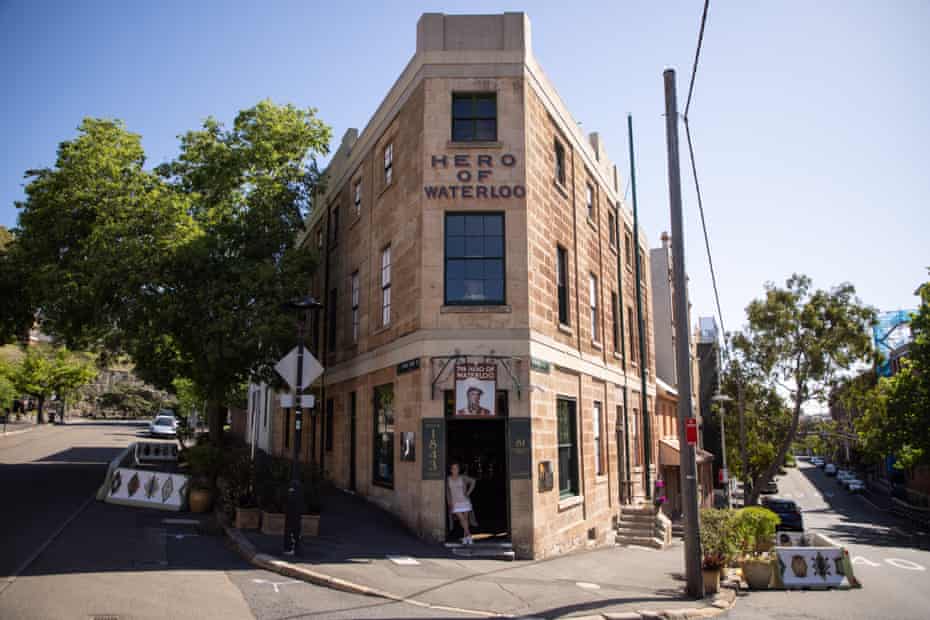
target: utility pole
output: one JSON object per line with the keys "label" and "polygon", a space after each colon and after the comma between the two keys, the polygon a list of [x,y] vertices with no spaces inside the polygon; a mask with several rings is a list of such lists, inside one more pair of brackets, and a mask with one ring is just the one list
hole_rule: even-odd
{"label": "utility pole", "polygon": [[652,451],[651,428],[648,410],[647,379],[647,372],[645,354],[645,324],[643,310],[642,290],[643,266],[640,259],[639,229],[634,156],[632,126],[632,116],[628,114],[628,125],[631,172],[631,183],[633,207],[633,236],[636,289],[639,359],[641,382],[641,403],[644,467],[644,482],[646,499],[651,499],[653,494],[652,482]]}
{"label": "utility pole", "polygon": [[686,420],[693,418],[691,376],[689,313],[685,264],[678,142],[678,119],[675,70],[667,69],[664,73],[668,166],[673,258],[674,312],[678,319],[676,326],[678,381],[678,406],[680,465],[684,528],[685,565],[688,595],[701,599],[704,595],[698,505],[695,448],[687,442]]}

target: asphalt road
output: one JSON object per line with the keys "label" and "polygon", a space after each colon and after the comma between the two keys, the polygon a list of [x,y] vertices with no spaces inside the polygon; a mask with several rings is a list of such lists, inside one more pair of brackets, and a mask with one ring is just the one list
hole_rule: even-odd
{"label": "asphalt road", "polygon": [[924,620],[930,617],[930,538],[916,532],[909,523],[878,509],[861,496],[847,493],[832,477],[825,476],[823,471],[803,461],[799,466],[778,479],[779,496],[792,498],[801,506],[806,529],[818,531],[846,547],[853,561],[855,575],[862,582],[863,588],[854,590],[752,592],[738,600],[729,617],[741,620],[761,620],[790,618],[821,619],[826,620],[905,619]]}
{"label": "asphalt road", "polygon": [[225,538],[174,520],[191,516],[107,504],[91,499],[104,477],[108,460],[141,435],[144,425],[123,423],[76,423],[61,427],[47,427],[0,439],[0,478],[5,497],[0,516],[0,618],[31,620],[83,619],[100,617],[126,619],[208,619],[387,618],[442,618],[475,617],[325,589],[252,567],[226,546]]}

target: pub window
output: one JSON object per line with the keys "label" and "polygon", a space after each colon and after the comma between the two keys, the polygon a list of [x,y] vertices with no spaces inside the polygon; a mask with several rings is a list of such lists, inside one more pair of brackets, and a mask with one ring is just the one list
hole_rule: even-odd
{"label": "pub window", "polygon": [[391,318],[391,247],[387,246],[382,252],[381,265],[382,312],[381,321],[382,326],[389,326]]}
{"label": "pub window", "polygon": [[492,214],[446,214],[445,229],[445,305],[499,305],[505,303],[504,242],[504,217],[502,213]]}
{"label": "pub window", "polygon": [[452,141],[495,141],[497,137],[497,120],[496,93],[482,93],[478,94],[453,94]]}
{"label": "pub window", "polygon": [[593,342],[599,342],[598,308],[598,285],[596,276],[593,274],[589,274],[589,301],[591,321],[592,339]]}
{"label": "pub window", "polygon": [[334,288],[330,290],[328,317],[328,329],[327,340],[330,351],[336,347],[337,323],[336,315],[337,311],[337,289]]}
{"label": "pub window", "polygon": [[386,186],[391,184],[393,175],[393,144],[391,143],[384,148],[384,182]]}
{"label": "pub window", "polygon": [[325,449],[328,451],[332,451],[334,442],[334,432],[333,428],[334,418],[334,399],[330,398],[326,401],[325,423],[326,427],[325,432]]}
{"label": "pub window", "polygon": [[587,216],[591,222],[595,220],[594,192],[593,186],[590,183],[586,183],[586,202]]}
{"label": "pub window", "polygon": [[351,292],[352,324],[352,342],[357,344],[359,333],[359,272],[355,271],[351,277]]}
{"label": "pub window", "polygon": [[613,209],[611,207],[608,211],[609,241],[610,247],[616,248],[617,236],[616,223],[617,219]]}
{"label": "pub window", "polygon": [[568,296],[568,259],[567,250],[561,246],[557,246],[557,278],[558,300],[558,314],[560,323],[566,325],[570,324]]}
{"label": "pub window", "polygon": [[637,327],[634,321],[632,308],[628,307],[627,310],[627,323],[629,327],[629,336],[630,344],[629,348],[630,356],[630,361],[634,364],[638,364],[638,340],[636,336],[637,331]]}
{"label": "pub window", "polygon": [[604,471],[603,462],[603,452],[601,428],[601,403],[598,401],[593,401],[592,417],[595,461],[595,471],[596,475],[603,475]]}
{"label": "pub window", "polygon": [[565,158],[565,150],[562,144],[556,139],[554,144],[555,162],[555,178],[558,183],[565,186],[566,179]]}
{"label": "pub window", "polygon": [[559,473],[558,471],[560,497],[564,498],[578,495],[580,487],[578,473],[578,450],[576,436],[576,401],[559,398],[557,402],[557,423],[558,457]]}
{"label": "pub window", "polygon": [[611,299],[612,325],[612,340],[614,353],[620,353],[620,347],[621,343],[620,336],[620,320],[618,296],[616,292],[611,292]]}
{"label": "pub window", "polygon": [[332,208],[331,215],[331,239],[333,247],[338,242],[339,226],[339,206]]}
{"label": "pub window", "polygon": [[628,227],[624,226],[624,243],[625,261],[627,268],[632,270],[633,266],[632,241],[632,235]]}
{"label": "pub window", "polygon": [[394,452],[394,433],[393,384],[374,387],[374,439],[373,462],[373,483],[393,488]]}
{"label": "pub window", "polygon": [[354,187],[354,203],[355,215],[357,216],[360,214],[362,198],[362,181],[357,181]]}

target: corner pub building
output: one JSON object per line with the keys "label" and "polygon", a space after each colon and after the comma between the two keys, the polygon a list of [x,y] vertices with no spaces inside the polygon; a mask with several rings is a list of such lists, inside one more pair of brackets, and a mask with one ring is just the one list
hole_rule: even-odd
{"label": "corner pub building", "polygon": [[[448,515],[446,477],[453,461],[474,479],[475,541],[510,542],[518,557],[541,558],[612,540],[621,506],[641,502],[645,494],[641,408],[641,364],[646,364],[648,411],[654,412],[653,324],[647,313],[645,347],[638,346],[634,252],[640,253],[644,312],[651,307],[647,245],[634,249],[632,215],[622,200],[622,182],[596,134],[584,136],[532,54],[529,21],[522,12],[497,15],[423,14],[418,22],[416,52],[363,131],[347,131],[327,170],[326,194],[318,198],[302,241],[318,248],[321,264],[307,287],[326,307],[308,344],[327,369],[313,389],[319,404],[304,426],[302,458],[318,461],[333,484],[355,492],[396,515],[417,535],[436,542],[457,541],[462,535]],[[274,454],[290,454],[294,420],[266,385],[250,387],[249,427],[258,447]]]}

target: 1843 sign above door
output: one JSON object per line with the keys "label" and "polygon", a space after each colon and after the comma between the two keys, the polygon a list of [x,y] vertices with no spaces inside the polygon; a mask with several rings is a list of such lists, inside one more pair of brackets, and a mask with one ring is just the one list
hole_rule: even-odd
{"label": "1843 sign above door", "polygon": [[524,198],[527,190],[523,184],[493,184],[493,173],[496,166],[511,168],[516,167],[516,157],[510,153],[497,156],[489,154],[474,155],[470,154],[440,155],[431,155],[431,167],[435,169],[455,171],[455,182],[447,185],[425,185],[424,189],[427,199],[493,199]]}

